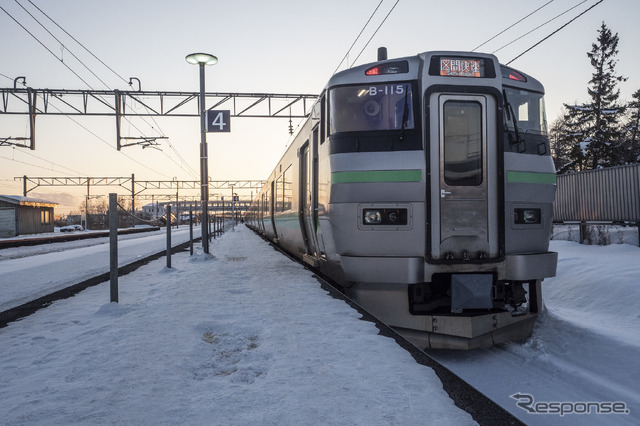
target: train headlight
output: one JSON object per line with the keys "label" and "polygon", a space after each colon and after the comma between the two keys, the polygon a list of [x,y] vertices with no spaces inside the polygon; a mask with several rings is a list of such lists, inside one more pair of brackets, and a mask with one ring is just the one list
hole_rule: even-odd
{"label": "train headlight", "polygon": [[405,208],[365,208],[362,213],[362,225],[379,225],[400,226],[404,226],[408,224],[408,210]]}
{"label": "train headlight", "polygon": [[537,208],[515,208],[514,211],[514,223],[520,225],[526,225],[541,224],[541,209]]}
{"label": "train headlight", "polygon": [[380,224],[382,221],[382,214],[380,210],[377,210],[367,209],[365,210],[364,211],[364,217],[363,215],[364,224],[371,225]]}

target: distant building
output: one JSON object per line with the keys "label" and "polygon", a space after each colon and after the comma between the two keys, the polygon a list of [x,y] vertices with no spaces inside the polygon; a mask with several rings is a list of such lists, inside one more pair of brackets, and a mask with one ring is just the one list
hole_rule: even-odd
{"label": "distant building", "polygon": [[25,234],[31,234],[49,232],[54,232],[54,226],[53,222],[54,214],[54,208],[59,204],[40,199],[19,196],[5,195],[0,195],[0,238],[12,237]]}

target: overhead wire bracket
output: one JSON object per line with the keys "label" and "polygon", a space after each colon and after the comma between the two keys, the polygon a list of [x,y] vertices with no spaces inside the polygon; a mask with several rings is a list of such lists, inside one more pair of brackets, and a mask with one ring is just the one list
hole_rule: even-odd
{"label": "overhead wire bracket", "polygon": [[[118,151],[120,148],[138,145],[143,147],[141,148],[153,148],[158,149],[159,143],[155,140],[162,139],[169,139],[165,136],[155,137],[145,137],[139,136],[141,137],[119,137],[119,142]],[[130,140],[134,142],[121,144],[120,140]]]}

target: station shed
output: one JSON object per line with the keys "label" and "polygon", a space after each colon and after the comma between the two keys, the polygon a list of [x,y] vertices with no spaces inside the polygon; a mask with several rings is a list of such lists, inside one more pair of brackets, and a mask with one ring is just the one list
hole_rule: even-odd
{"label": "station shed", "polygon": [[59,204],[41,199],[12,195],[0,195],[0,238],[8,238],[26,234],[32,234],[50,232],[54,232],[54,208]]}

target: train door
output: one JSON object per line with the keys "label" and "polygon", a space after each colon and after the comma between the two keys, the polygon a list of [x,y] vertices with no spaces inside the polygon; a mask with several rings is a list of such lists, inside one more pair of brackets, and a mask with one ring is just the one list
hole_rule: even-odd
{"label": "train door", "polygon": [[260,195],[259,210],[259,226],[262,231],[266,230],[265,229],[264,222],[264,212],[266,211],[265,202],[265,195],[264,193]]}
{"label": "train door", "polygon": [[471,261],[498,257],[497,166],[497,139],[496,126],[497,110],[495,97],[485,95],[447,94],[433,93],[430,98],[430,141],[430,165],[433,177],[431,184],[431,259],[445,261]]}
{"label": "train door", "polygon": [[270,214],[269,214],[273,231],[273,236],[277,241],[277,233],[275,221],[275,200],[276,196],[275,191],[275,181],[272,181],[270,186],[269,199],[269,206]]}
{"label": "train door", "polygon": [[320,256],[324,254],[324,244],[321,233],[319,229],[319,148],[320,132],[322,128],[323,124],[320,124],[313,129],[312,138],[311,167],[310,180],[311,178],[311,211],[310,215],[311,223],[311,228],[313,229],[315,248],[316,246],[316,255]]}
{"label": "train door", "polygon": [[308,141],[306,142],[300,150],[299,156],[300,162],[300,210],[299,214],[303,238],[305,245],[305,254],[313,258],[317,258],[317,243],[316,234],[317,212],[317,191],[314,191],[314,163],[312,153]]}

